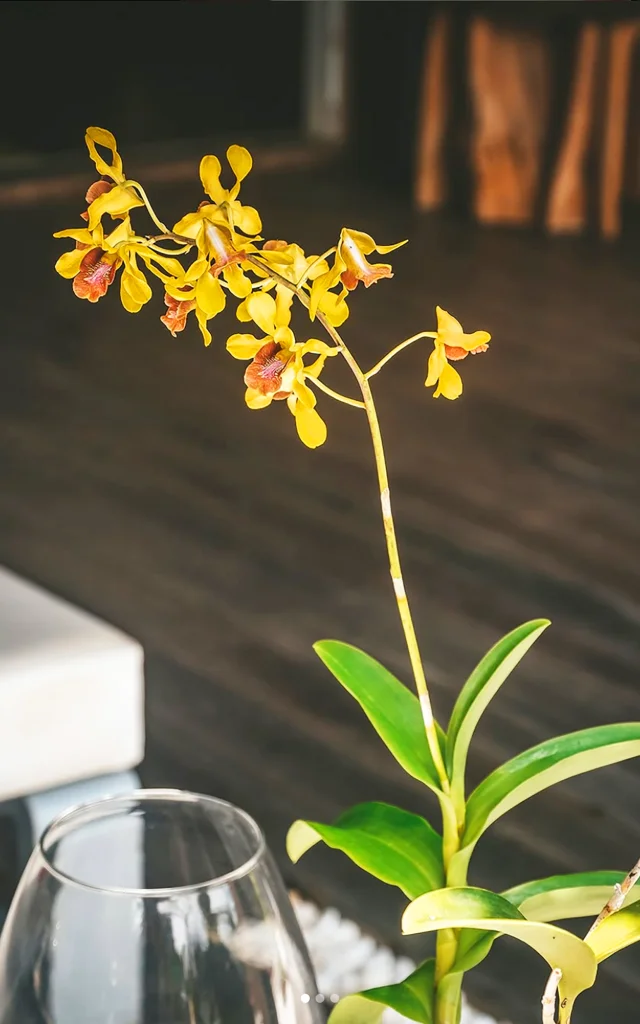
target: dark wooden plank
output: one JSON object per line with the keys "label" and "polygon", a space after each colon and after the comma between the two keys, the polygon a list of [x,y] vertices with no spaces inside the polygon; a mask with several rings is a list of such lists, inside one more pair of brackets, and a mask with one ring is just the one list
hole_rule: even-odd
{"label": "dark wooden plank", "polygon": [[[113,295],[96,308],[77,301],[51,268],[59,247],[49,233],[76,220],[73,209],[63,206],[0,213],[5,246],[0,379],[0,560],[140,638],[147,651],[149,751],[143,769],[146,782],[216,792],[258,816],[291,884],[343,910],[397,946],[402,898],[352,869],[340,855],[315,851],[295,869],[286,864],[282,846],[287,825],[297,815],[329,818],[357,799],[387,799],[435,815],[435,807],[389,758],[359,711],[315,660],[310,645],[321,636],[337,636],[363,646],[408,680],[408,670],[385,563],[365,426],[358,412],[320,400],[331,426],[327,446],[313,453],[299,445],[285,407],[250,413],[243,405],[242,367],[221,350],[233,319],[216,321],[214,346],[204,351],[195,330],[172,340],[151,312],[129,317]],[[640,716],[638,546],[640,489],[636,454],[640,353],[636,316],[638,257],[630,248],[606,249],[415,218],[403,205],[331,179],[294,175],[258,180],[247,192],[262,209],[268,234],[299,239],[310,252],[323,250],[344,222],[368,229],[384,243],[410,235],[412,244],[394,254],[395,278],[355,298],[345,333],[364,363],[373,363],[393,342],[431,324],[437,301],[470,327],[488,327],[496,339],[488,356],[464,363],[465,395],[458,403],[434,402],[422,388],[427,352],[409,351],[375,382],[389,449],[395,505],[407,578],[438,714],[445,717],[461,682],[482,652],[501,634],[525,618],[548,613],[555,622],[486,715],[473,748],[470,771],[475,782],[504,758],[556,732]],[[637,765],[627,764],[566,785],[509,814],[481,841],[472,873],[473,882],[498,887],[557,871],[630,866],[640,851]],[[528,952],[504,942],[469,980],[469,992],[518,1024],[536,1022],[544,970]],[[601,986],[583,999],[581,1021],[596,1023],[612,1011],[620,1024],[636,1021],[638,951],[606,966]],[[169,220],[197,201],[195,189],[157,189],[156,199]],[[352,388],[340,367],[330,367],[332,384]]]}

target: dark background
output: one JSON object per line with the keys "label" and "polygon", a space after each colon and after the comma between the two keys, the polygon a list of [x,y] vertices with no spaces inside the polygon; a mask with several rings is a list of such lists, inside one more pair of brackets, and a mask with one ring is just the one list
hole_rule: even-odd
{"label": "dark background", "polygon": [[[142,642],[146,653],[148,752],[141,771],[145,784],[189,787],[235,801],[260,820],[288,881],[323,905],[335,905],[397,949],[402,896],[363,875],[338,854],[316,849],[294,869],[283,854],[285,828],[296,816],[330,820],[352,802],[381,798],[423,812],[425,794],[389,758],[361,714],[312,655],[311,643],[326,634],[361,645],[406,680],[409,673],[388,579],[366,432],[353,410],[328,406],[329,441],[315,453],[301,448],[285,408],[250,414],[243,405],[241,372],[221,347],[236,322],[227,313],[214,323],[214,345],[204,351],[195,325],[173,340],[159,323],[161,295],[137,317],[127,316],[112,293],[97,307],[78,301],[51,267],[62,249],[50,234],[77,221],[83,188],[94,178],[81,145],[87,123],[113,129],[126,160],[206,152],[220,138],[269,146],[304,137],[305,2],[0,3],[1,172],[5,182],[67,168],[87,178],[64,198],[1,206],[0,453],[0,562],[123,628]],[[410,204],[418,85],[429,3],[359,1],[349,4],[349,131],[344,150],[330,166],[251,176],[242,194],[261,210],[267,231],[319,253],[350,223],[387,242],[410,236],[411,244],[393,255],[395,278],[355,297],[345,332],[364,363],[375,362],[393,343],[431,324],[436,302],[451,310],[470,330],[485,326],[495,337],[488,356],[464,363],[465,393],[460,403],[433,402],[422,387],[426,353],[415,350],[395,362],[376,388],[387,444],[406,576],[438,715],[445,720],[462,681],[489,644],[522,620],[548,614],[555,622],[481,722],[469,766],[476,782],[503,760],[558,732],[639,716],[640,607],[637,443],[639,420],[638,246],[633,226],[611,247],[586,239],[549,239],[536,230],[481,229],[465,217],[470,179],[464,130],[448,140],[455,215],[417,217]],[[640,851],[638,766],[625,764],[549,791],[503,818],[480,843],[471,881],[496,888],[564,871],[630,867]],[[529,951],[501,939],[482,969],[469,975],[469,991],[478,1003],[517,1024],[536,1023],[545,970]],[[637,948],[608,964],[596,989],[581,999],[578,1021],[636,1024],[639,990]],[[556,45],[557,131],[577,23],[587,4],[490,4],[501,18],[551,17]],[[171,220],[201,199],[195,166],[190,180],[154,186],[153,201]],[[464,65],[464,22],[474,4],[454,4]],[[467,112],[464,76],[459,73],[455,102]],[[627,4],[588,4],[593,15]]]}

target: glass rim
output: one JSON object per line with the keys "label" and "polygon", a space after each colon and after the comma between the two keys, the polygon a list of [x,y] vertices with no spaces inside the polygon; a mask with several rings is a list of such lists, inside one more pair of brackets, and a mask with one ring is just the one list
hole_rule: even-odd
{"label": "glass rim", "polygon": [[[178,895],[187,895],[234,882],[246,876],[258,866],[266,851],[266,842],[263,832],[255,820],[245,811],[229,802],[219,798],[186,790],[166,788],[140,788],[126,793],[116,794],[73,805],[57,816],[46,826],[35,847],[44,862],[48,872],[62,882],[86,890],[107,895],[133,896],[143,898],[174,897]],[[161,800],[178,803],[203,804],[232,811],[248,826],[256,841],[256,850],[244,863],[228,872],[203,881],[173,887],[145,888],[102,886],[84,882],[57,867],[53,862],[46,848],[46,844],[53,831],[94,808],[123,805],[134,802],[152,802]]]}

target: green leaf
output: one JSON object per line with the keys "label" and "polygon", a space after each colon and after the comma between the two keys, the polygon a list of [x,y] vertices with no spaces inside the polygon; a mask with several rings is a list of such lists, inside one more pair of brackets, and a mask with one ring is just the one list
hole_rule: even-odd
{"label": "green leaf", "polygon": [[364,652],[346,643],[326,639],[314,644],[314,650],[342,685],[359,703],[383,742],[408,774],[424,783],[436,792],[441,792],[438,777],[427,743],[421,711],[417,697],[384,667]]}
{"label": "green leaf", "polygon": [[359,993],[342,997],[329,1015],[328,1024],[378,1024],[386,1008],[381,1004],[374,1005],[363,995]]}
{"label": "green leaf", "polygon": [[[551,922],[583,917],[596,917],[610,897],[615,885],[621,883],[625,876],[624,872],[614,871],[596,871],[554,876],[519,885],[503,892],[502,896],[515,906],[530,921]],[[468,929],[461,932],[455,968],[462,971],[469,970],[484,960],[497,936]],[[640,887],[631,890],[628,897],[629,903],[640,900]]]}
{"label": "green leaf", "polygon": [[561,969],[560,996],[562,1001],[567,1000],[560,1020],[568,1020],[573,1002],[579,993],[593,985],[597,971],[595,955],[585,942],[568,932],[549,924],[529,921],[504,897],[483,889],[465,887],[444,889],[422,895],[412,902],[405,911],[402,921],[403,933],[408,934],[433,931],[446,928],[480,929],[510,935],[521,940],[537,951],[551,967]]}
{"label": "green leaf", "polygon": [[463,848],[474,844],[486,828],[509,810],[548,787],[582,773],[640,755],[640,723],[622,723],[587,729],[546,741],[520,754],[491,773],[470,795],[467,805],[466,827],[462,843]]}
{"label": "green leaf", "polygon": [[513,630],[492,647],[473,671],[459,694],[452,712],[447,733],[445,761],[454,788],[463,793],[465,768],[468,750],[474,732],[480,718],[491,700],[534,642],[551,623],[546,619],[537,619],[526,623]]}
{"label": "green leaf", "polygon": [[294,864],[311,847],[322,840],[329,846],[346,854],[360,867],[385,882],[398,886],[411,900],[422,893],[444,886],[441,837],[424,818],[386,803],[371,802],[358,805],[341,815],[333,825],[299,820],[292,825],[287,836],[287,851]]}
{"label": "green leaf", "polygon": [[592,949],[598,962],[602,961],[622,949],[640,940],[640,906],[637,902],[629,906],[625,906],[620,910],[611,914],[598,925],[585,941]]}
{"label": "green leaf", "polygon": [[[555,921],[583,917],[596,917],[610,898],[615,885],[621,883],[625,876],[624,872],[610,871],[595,871],[574,874],[554,876],[514,887],[502,893],[528,920],[543,921]],[[633,888],[629,894],[629,904],[640,899],[640,891]]]}
{"label": "green leaf", "polygon": [[[400,983],[373,988],[341,999],[331,1014],[329,1020],[331,1024],[371,1024],[379,1019],[385,1007],[390,1007],[402,1015],[421,1024],[432,1024],[432,1013],[434,990],[435,960],[428,960]],[[371,1003],[379,1004],[373,1008]]]}

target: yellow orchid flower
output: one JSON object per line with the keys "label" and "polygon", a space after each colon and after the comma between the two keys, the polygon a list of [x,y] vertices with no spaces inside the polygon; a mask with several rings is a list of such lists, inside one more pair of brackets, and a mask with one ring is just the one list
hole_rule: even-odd
{"label": "yellow orchid flower", "polygon": [[361,280],[367,288],[382,278],[389,278],[393,276],[391,264],[370,264],[365,257],[375,251],[384,254],[392,251],[405,244],[406,240],[389,245],[379,245],[369,234],[351,229],[342,228],[333,265],[327,272],[314,281],[311,291],[310,315],[313,320],[318,309],[322,309],[322,300],[331,294],[330,290],[341,282],[343,290],[337,295],[333,294],[334,302],[343,302],[348,292],[355,289]]}
{"label": "yellow orchid flower", "polygon": [[[326,257],[307,256],[299,245],[279,240],[265,242],[258,254],[262,260],[276,268],[279,274],[309,293],[307,282],[312,282],[329,272]],[[337,295],[327,290],[320,295],[317,307],[334,327],[339,327],[348,318],[349,311],[343,295]],[[260,277],[260,271],[252,268]]]}
{"label": "yellow orchid flower", "polygon": [[226,295],[217,275],[206,257],[201,256],[186,270],[182,270],[181,275],[165,280],[165,302],[168,312],[160,319],[173,334],[184,329],[188,313],[193,309],[206,347],[211,343],[212,337],[206,323],[223,310],[226,304]]}
{"label": "yellow orchid flower", "polygon": [[[93,230],[106,213],[115,218],[119,218],[127,214],[131,209],[144,205],[143,201],[125,177],[121,158],[118,152],[115,138],[111,132],[98,127],[89,127],[85,135],[85,141],[90,155],[99,173],[110,180],[101,180],[92,184],[86,194],[86,199],[89,204],[87,211],[81,215],[87,220],[89,229]],[[111,155],[110,163],[101,156],[97,149],[98,145],[107,149]]]}
{"label": "yellow orchid flower", "polygon": [[197,211],[187,214],[174,225],[175,233],[195,240],[203,253],[210,249],[212,256],[217,256],[217,250],[220,244],[219,240],[211,237],[206,229],[209,223],[225,230],[235,250],[242,249],[246,239],[236,237],[236,229],[253,240],[261,231],[261,220],[258,213],[254,208],[242,205],[237,198],[242,182],[252,168],[252,157],[244,147],[233,145],[227,151],[227,158],[237,180],[231,189],[224,189],[220,183],[221,165],[217,157],[212,155],[203,157],[200,164],[200,176],[203,189],[213,202],[202,202]]}
{"label": "yellow orchid flower", "polygon": [[458,361],[465,358],[470,354],[477,354],[487,351],[491,335],[485,331],[476,331],[471,334],[465,334],[459,321],[437,305],[436,309],[437,321],[437,332],[434,342],[434,349],[429,358],[427,377],[425,381],[426,388],[437,384],[433,397],[437,398],[442,394],[446,399],[454,400],[461,395],[463,388],[461,376],[456,369],[449,364],[449,360]]}
{"label": "yellow orchid flower", "polygon": [[128,216],[125,216],[119,225],[108,235],[104,236],[102,226],[99,222],[92,231],[88,228],[68,229],[55,233],[55,237],[68,237],[75,240],[76,248],[58,258],[55,268],[62,277],[73,279],[73,290],[77,297],[96,302],[103,297],[115,278],[117,270],[122,266],[120,293],[123,306],[128,312],[138,312],[151,297],[151,289],[142,270],[138,266],[137,260],[140,256],[148,269],[158,276],[164,277],[156,264],[165,264],[167,270],[175,270],[178,261],[168,260],[148,250],[133,233]]}
{"label": "yellow orchid flower", "polygon": [[[286,400],[289,409],[294,417],[299,437],[307,447],[314,448],[325,442],[327,434],[326,425],[316,410],[316,396],[305,382],[305,378],[318,378],[327,357],[337,354],[338,349],[316,339],[310,339],[303,343],[296,342],[293,332],[289,326],[292,294],[282,287],[277,287],[276,298],[263,292],[250,295],[243,304],[244,308],[241,319],[252,319],[264,333],[264,337],[258,338],[250,334],[235,334],[227,340],[227,349],[236,359],[251,360],[244,377],[246,386],[245,401],[251,409],[265,408],[274,400]],[[305,366],[304,357],[309,354],[318,356],[312,363]]]}

